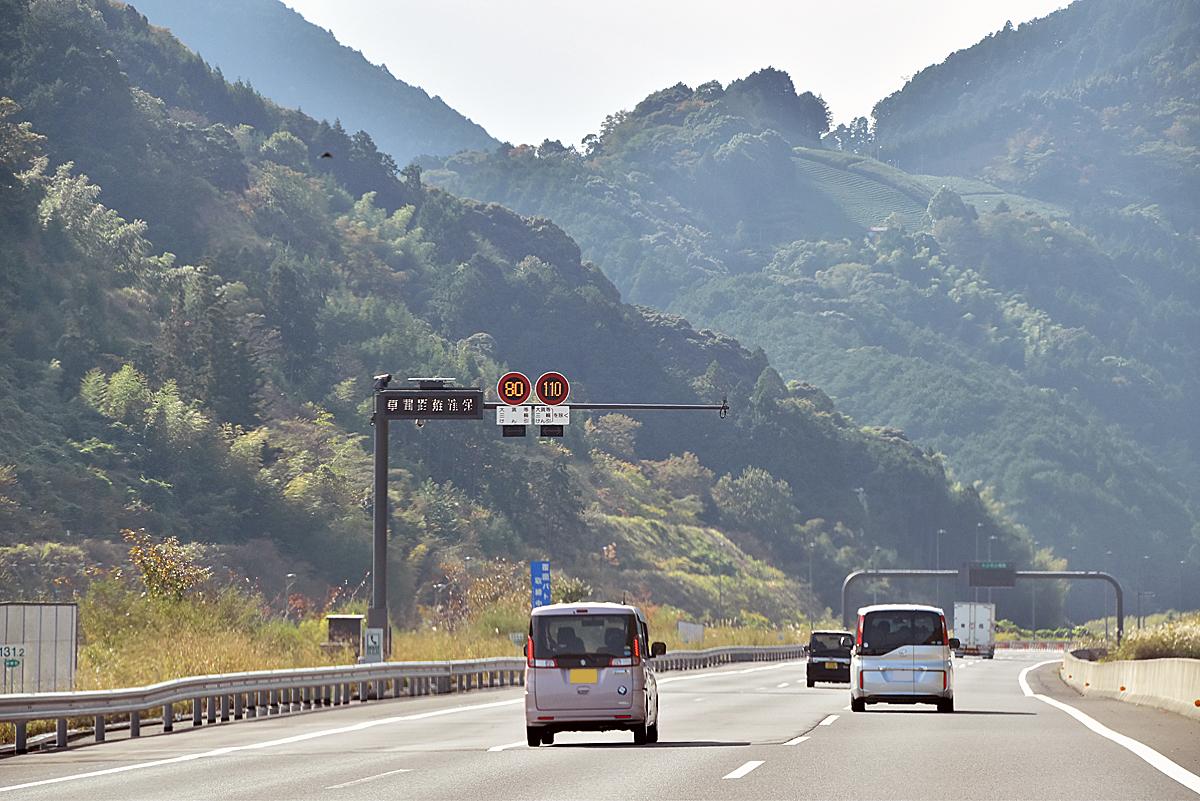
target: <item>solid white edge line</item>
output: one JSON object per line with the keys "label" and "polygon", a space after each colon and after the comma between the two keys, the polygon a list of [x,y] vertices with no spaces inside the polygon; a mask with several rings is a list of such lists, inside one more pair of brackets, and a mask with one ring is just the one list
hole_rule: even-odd
{"label": "solid white edge line", "polygon": [[819,726],[829,726],[840,717],[836,714],[831,714],[818,723]]}
{"label": "solid white edge line", "polygon": [[783,743],[784,746],[794,746],[799,744],[809,739],[809,736],[803,735],[794,738],[790,740]]}
{"label": "solid white edge line", "polygon": [[399,722],[418,720],[478,710],[525,703],[523,698],[465,706],[460,706],[408,715],[376,719],[331,729],[315,731],[283,738],[242,745],[225,747],[168,758],[63,776],[0,787],[0,793],[85,779],[171,764],[176,764],[238,752],[254,750],[358,731]]}
{"label": "solid white edge line", "polygon": [[1018,679],[1022,691],[1025,696],[1034,698],[1062,711],[1074,718],[1095,733],[1121,746],[1140,758],[1158,771],[1195,793],[1200,794],[1200,777],[1184,768],[1143,743],[1113,730],[1073,706],[1041,694],[1034,693],[1028,684],[1027,675],[1030,671],[1048,664],[1060,664],[1062,659],[1053,659],[1034,664],[1022,670]]}
{"label": "solid white edge line", "polygon": [[340,789],[360,784],[400,773],[408,772],[412,772],[413,769],[405,769],[401,768],[370,776],[357,779],[343,783],[325,787],[324,789],[329,790]]}
{"label": "solid white edge line", "polygon": [[785,688],[789,686],[789,682],[782,682],[775,687],[779,689]]}
{"label": "solid white edge line", "polygon": [[488,752],[499,752],[520,746],[527,745],[527,741],[515,741],[515,742],[494,746],[487,749]]}
{"label": "solid white edge line", "polygon": [[724,779],[739,779],[743,777],[764,764],[765,760],[753,760],[747,762],[738,768],[722,777]]}

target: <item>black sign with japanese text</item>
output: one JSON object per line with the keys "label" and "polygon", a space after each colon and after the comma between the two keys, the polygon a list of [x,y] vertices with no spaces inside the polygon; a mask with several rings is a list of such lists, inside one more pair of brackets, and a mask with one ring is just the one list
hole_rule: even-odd
{"label": "black sign with japanese text", "polygon": [[1015,567],[1007,561],[979,561],[969,563],[968,581],[969,587],[1015,587],[1016,572]]}
{"label": "black sign with japanese text", "polygon": [[378,392],[376,410],[390,419],[449,420],[469,420],[482,419],[484,408],[484,392],[480,389],[397,389]]}

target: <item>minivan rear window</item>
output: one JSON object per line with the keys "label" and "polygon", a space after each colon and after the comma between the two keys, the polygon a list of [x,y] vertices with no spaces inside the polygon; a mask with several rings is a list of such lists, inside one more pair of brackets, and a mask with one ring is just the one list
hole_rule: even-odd
{"label": "minivan rear window", "polygon": [[540,615],[532,617],[532,634],[534,641],[534,651],[538,658],[579,657],[594,655],[605,655],[615,657],[631,657],[636,629],[634,615],[620,614],[574,614],[570,615]]}
{"label": "minivan rear window", "polygon": [[862,625],[862,655],[883,655],[903,646],[916,645],[945,645],[941,618],[937,613],[925,611],[889,610],[866,613]]}
{"label": "minivan rear window", "polygon": [[813,655],[830,654],[845,655],[850,649],[842,645],[842,639],[848,635],[837,633],[813,633],[810,639],[809,650]]}

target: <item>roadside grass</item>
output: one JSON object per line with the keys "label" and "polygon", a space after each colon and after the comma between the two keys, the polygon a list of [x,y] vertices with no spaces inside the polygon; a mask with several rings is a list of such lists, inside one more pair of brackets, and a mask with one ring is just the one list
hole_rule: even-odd
{"label": "roadside grass", "polygon": [[1174,658],[1200,659],[1200,613],[1189,613],[1181,615],[1172,613],[1173,617],[1164,616],[1160,622],[1143,629],[1128,632],[1120,647],[1110,653],[1105,661]]}

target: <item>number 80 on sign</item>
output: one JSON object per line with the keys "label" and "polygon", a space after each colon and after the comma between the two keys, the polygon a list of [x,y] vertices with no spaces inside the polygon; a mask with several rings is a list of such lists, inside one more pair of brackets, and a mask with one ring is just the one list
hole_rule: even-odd
{"label": "number 80 on sign", "polygon": [[530,379],[522,373],[513,371],[506,374],[497,381],[497,393],[500,403],[511,406],[521,405],[530,397],[533,388]]}

